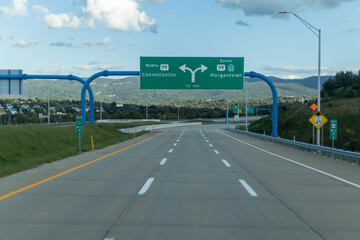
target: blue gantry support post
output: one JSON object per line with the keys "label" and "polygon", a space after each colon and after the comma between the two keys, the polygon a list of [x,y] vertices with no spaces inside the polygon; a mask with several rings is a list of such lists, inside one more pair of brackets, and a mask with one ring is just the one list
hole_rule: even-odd
{"label": "blue gantry support post", "polygon": [[245,76],[253,78],[257,77],[265,81],[270,87],[272,91],[273,98],[272,113],[272,131],[271,136],[278,137],[278,133],[277,120],[278,116],[277,93],[276,89],[274,85],[270,79],[263,75],[252,71],[253,72],[245,72]]}
{"label": "blue gantry support post", "polygon": [[[85,85],[86,81],[79,77],[72,75],[34,75],[20,74],[18,75],[0,75],[0,79],[51,79],[70,80],[75,80]],[[85,91],[88,90],[89,94],[90,102],[93,102],[94,100],[93,93],[91,88],[88,84],[86,88],[85,87]],[[90,115],[94,116],[94,108],[93,108],[91,109],[90,110]]]}
{"label": "blue gantry support post", "polygon": [[[85,112],[86,106],[86,90],[89,86],[92,81],[99,77],[104,76],[102,77],[113,76],[138,76],[140,75],[140,71],[108,71],[107,70],[100,72],[96,73],[87,79],[82,89],[81,96],[81,112],[83,123],[86,123],[86,110]],[[91,123],[95,123],[94,116],[94,99],[90,99],[90,117],[89,122]]]}

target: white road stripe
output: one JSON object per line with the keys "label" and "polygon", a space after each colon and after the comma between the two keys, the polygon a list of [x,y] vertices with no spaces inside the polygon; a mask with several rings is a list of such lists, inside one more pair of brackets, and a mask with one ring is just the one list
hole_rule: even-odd
{"label": "white road stripe", "polygon": [[161,162],[160,161],[160,165],[164,165],[166,163],[167,159],[168,158],[163,158]]}
{"label": "white road stripe", "polygon": [[176,146],[178,144],[176,143],[175,142],[173,146]]}
{"label": "white road stripe", "polygon": [[167,152],[172,153],[173,151],[173,149],[171,149]]}
{"label": "white road stripe", "polygon": [[179,142],[179,140],[175,141],[178,142]]}
{"label": "white road stripe", "polygon": [[154,180],[154,178],[149,178],[143,186],[138,193],[138,195],[142,195],[146,193],[150,187]]}
{"label": "white road stripe", "polygon": [[216,150],[213,151],[217,154],[218,154],[220,153]]}
{"label": "white road stripe", "polygon": [[223,159],[222,160],[222,161],[225,165],[227,167],[231,167],[231,166],[228,161],[227,161]]}
{"label": "white road stripe", "polygon": [[247,184],[245,180],[239,179],[239,181],[248,192],[252,197],[256,197],[258,196],[256,192]]}
{"label": "white road stripe", "polygon": [[211,144],[208,145],[211,147],[213,147],[213,145]]}
{"label": "white road stripe", "polygon": [[207,143],[210,143],[208,142],[210,141],[206,140]]}
{"label": "white road stripe", "polygon": [[217,130],[219,132],[226,136],[227,136],[246,145],[247,145],[261,151],[269,154],[287,161],[298,165],[316,172],[327,176],[342,182],[352,186],[356,188],[360,189],[360,185],[349,181],[344,179],[328,173],[323,171],[309,166],[295,161],[285,157],[279,155],[260,148],[248,143],[231,136],[222,132]]}

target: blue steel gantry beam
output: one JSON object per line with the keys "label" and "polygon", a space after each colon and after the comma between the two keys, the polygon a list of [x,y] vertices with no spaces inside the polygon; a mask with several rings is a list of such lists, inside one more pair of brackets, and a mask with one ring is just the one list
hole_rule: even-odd
{"label": "blue steel gantry beam", "polygon": [[[140,71],[108,71],[107,70],[100,72],[96,73],[86,80],[86,81],[82,89],[81,96],[81,113],[83,121],[83,123],[86,123],[86,113],[85,108],[86,110],[86,90],[90,85],[91,82],[97,78],[103,76],[103,77],[112,76],[136,76],[140,75]],[[90,99],[90,117],[89,121],[90,123],[94,123],[95,122],[94,117],[94,99]]]}
{"label": "blue steel gantry beam", "polygon": [[244,75],[248,77],[254,78],[256,77],[261,79],[265,81],[270,87],[272,91],[273,98],[272,113],[272,131],[271,136],[278,137],[277,119],[278,117],[278,108],[277,101],[278,101],[276,88],[270,79],[263,75],[252,71],[253,72],[245,72]]}
{"label": "blue steel gantry beam", "polygon": [[[85,85],[86,81],[79,77],[72,75],[35,75],[21,74],[19,75],[0,75],[0,79],[50,79],[69,80],[75,80]],[[85,90],[86,92],[86,89],[89,93],[90,102],[94,102],[94,98],[92,90],[90,86],[88,84]],[[90,109],[90,116],[94,116],[94,108]],[[93,121],[95,120],[93,119],[92,119]]]}

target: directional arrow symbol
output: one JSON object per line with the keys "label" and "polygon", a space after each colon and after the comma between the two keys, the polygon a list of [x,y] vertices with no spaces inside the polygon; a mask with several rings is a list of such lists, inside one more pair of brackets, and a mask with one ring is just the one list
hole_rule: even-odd
{"label": "directional arrow symbol", "polygon": [[199,67],[194,71],[191,69],[187,67],[186,68],[186,64],[183,65],[179,67],[183,72],[186,72],[186,70],[190,71],[190,72],[192,75],[192,83],[195,83],[195,75],[197,71],[201,70],[201,73],[208,69],[207,67],[201,64],[201,67]]}
{"label": "directional arrow symbol", "polygon": [[319,112],[316,112],[315,114],[316,116],[320,116],[323,115]]}

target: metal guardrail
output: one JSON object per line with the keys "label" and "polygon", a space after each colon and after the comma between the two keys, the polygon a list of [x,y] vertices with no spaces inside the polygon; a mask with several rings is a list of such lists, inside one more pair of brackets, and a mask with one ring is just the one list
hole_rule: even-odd
{"label": "metal guardrail", "polygon": [[331,157],[336,160],[336,159],[340,159],[340,161],[345,161],[345,157],[350,165],[354,161],[358,165],[360,165],[360,152],[353,152],[340,149],[333,148],[315,145],[281,138],[279,137],[274,137],[256,133],[243,131],[244,130],[237,130],[229,127],[228,130],[234,132],[244,134],[255,137],[260,138],[264,140],[273,142],[300,150],[317,154],[317,155],[321,154],[321,156],[329,158]]}

